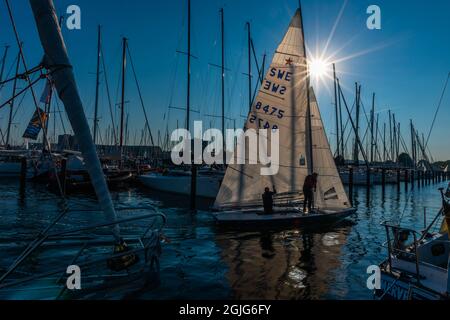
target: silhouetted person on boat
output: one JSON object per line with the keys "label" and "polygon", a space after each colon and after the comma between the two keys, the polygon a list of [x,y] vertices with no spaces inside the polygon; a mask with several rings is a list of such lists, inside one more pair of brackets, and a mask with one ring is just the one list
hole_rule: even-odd
{"label": "silhouetted person on boat", "polygon": [[318,174],[316,173],[311,174],[313,175],[308,175],[305,179],[303,187],[304,201],[303,212],[306,213],[306,209],[308,206],[308,213],[312,212],[313,201],[314,197],[314,192],[316,191]]}
{"label": "silhouetted person on boat", "polygon": [[264,211],[264,214],[272,214],[273,212],[273,194],[274,196],[277,192],[275,186],[273,186],[273,192],[271,192],[269,187],[266,187],[265,190],[264,194],[262,195]]}

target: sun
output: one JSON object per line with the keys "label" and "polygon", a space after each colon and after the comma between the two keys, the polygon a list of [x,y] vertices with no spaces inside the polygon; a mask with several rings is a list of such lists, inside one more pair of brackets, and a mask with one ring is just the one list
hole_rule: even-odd
{"label": "sun", "polygon": [[320,59],[314,58],[309,61],[309,68],[310,76],[316,80],[322,79],[327,76],[328,76],[331,70],[331,63],[328,62],[322,59]]}

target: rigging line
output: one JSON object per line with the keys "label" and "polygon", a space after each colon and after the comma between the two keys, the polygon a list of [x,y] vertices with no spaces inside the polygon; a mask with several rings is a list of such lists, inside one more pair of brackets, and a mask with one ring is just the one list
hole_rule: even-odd
{"label": "rigging line", "polygon": [[2,104],[0,105],[0,109],[9,104],[14,100],[25,92],[32,88],[32,87],[43,78],[40,77],[33,81],[28,80],[29,84],[23,89],[19,91],[19,92]]}
{"label": "rigging line", "polygon": [[262,81],[261,76],[262,70],[261,72],[257,57],[253,42],[253,40],[251,37],[250,42],[251,46],[253,55],[257,69],[258,77],[258,81]]}
{"label": "rigging line", "polygon": [[107,92],[108,104],[111,119],[113,135],[114,135],[114,141],[117,146],[117,136],[115,128],[114,117],[112,103],[107,73],[106,64],[104,59],[103,46],[100,46],[101,54],[101,58],[103,71],[105,83],[105,87]]}
{"label": "rigging line", "polygon": [[[380,131],[379,128],[379,124],[377,120],[376,131],[375,136],[377,137],[381,137],[379,138],[384,141]],[[376,152],[378,155],[379,159],[382,159],[378,144],[378,143],[376,140],[375,143]]]}
{"label": "rigging line", "polygon": [[133,74],[136,84],[138,92],[145,119],[146,125],[147,128],[149,133],[152,145],[154,146],[154,142],[151,130],[148,119],[146,110],[145,108],[143,99],[140,86],[137,77],[135,70],[135,69],[129,46],[127,45],[129,44],[126,45],[130,62],[132,69]]}
{"label": "rigging line", "polygon": [[60,111],[60,106],[58,102],[58,98],[57,96],[54,100],[57,107],[61,123],[61,124],[64,134],[68,134],[67,133],[64,123],[61,110]]}
{"label": "rigging line", "polygon": [[[339,93],[343,99],[344,105],[352,125],[353,130],[356,132],[356,128],[354,123],[351,117],[351,115],[347,105],[347,103],[344,96],[343,95],[342,90],[343,89],[339,88]],[[362,153],[365,163],[367,167],[369,166],[366,154],[361,142],[361,141],[357,136],[356,138],[356,143],[359,145],[361,153]]]}
{"label": "rigging line", "polygon": [[408,155],[409,153],[409,151],[406,143],[400,131],[399,134],[400,142],[404,150]]}
{"label": "rigging line", "polygon": [[[16,56],[13,62],[13,63],[8,70],[7,74],[6,75],[7,80],[10,76],[17,62],[18,56]],[[4,85],[5,85],[3,81],[1,81],[0,84],[0,92],[3,89]],[[1,78],[0,80],[2,80]]]}
{"label": "rigging line", "polygon": [[[347,132],[348,123],[349,125],[350,120],[348,117],[345,125],[342,131],[344,134],[340,138],[339,143],[341,143],[344,141],[344,137],[346,130]],[[350,132],[346,139],[344,143],[345,144],[345,148],[347,147],[347,143],[350,137],[351,131],[350,129]],[[356,102],[355,100],[350,111],[350,114],[352,114],[354,110]],[[336,157],[336,154],[335,155]]]}
{"label": "rigging line", "polygon": [[20,108],[21,107],[24,100],[28,92],[29,91],[25,92],[22,96],[20,101],[18,105],[15,109],[13,116],[12,120],[13,119],[14,120]]}
{"label": "rigging line", "polygon": [[[120,107],[118,109],[117,106],[120,106],[120,103],[116,103],[119,101],[119,94],[121,82],[122,74],[122,63],[119,63],[119,71],[116,90],[115,96],[115,100],[114,100],[116,109],[115,107],[114,112],[117,119],[117,112]],[[119,45],[119,50],[121,46],[122,45]],[[118,127],[117,130],[119,130]],[[121,42],[122,44],[122,41]]]}
{"label": "rigging line", "polygon": [[[8,13],[13,30],[16,41],[19,48],[20,57],[22,61],[22,64],[25,70],[25,75],[30,71],[27,67],[26,60],[23,51],[22,41],[21,41],[17,30],[16,25],[9,1],[10,0],[5,0],[6,5],[8,10]],[[64,202],[65,202],[64,192],[63,191],[55,163],[51,150],[51,146],[48,140],[46,130],[43,130],[43,140],[48,149],[55,173],[57,183],[60,194]],[[37,100],[36,94],[32,85],[30,78],[26,75],[26,79],[30,86],[30,91],[31,91],[35,108],[38,115],[39,125],[44,129],[44,124],[42,118],[39,106]],[[41,77],[43,76],[41,68]]]}
{"label": "rigging line", "polygon": [[5,145],[6,145],[5,138],[2,130],[1,129],[0,127],[0,133],[2,141],[2,144]]}
{"label": "rigging line", "polygon": [[[44,68],[41,63],[39,65],[28,70],[27,72],[15,75],[14,77],[8,79],[1,82],[0,83],[0,84],[2,87],[6,84],[15,80],[16,79],[26,79],[26,77],[40,71]],[[17,57],[15,60],[15,63],[17,63]]]}
{"label": "rigging line", "polygon": [[446,80],[444,88],[442,92],[438,106],[436,111],[434,117],[429,133],[426,141],[425,148],[427,148],[432,132],[433,129],[437,118],[437,116],[441,107],[446,90],[449,82],[450,76],[450,72],[449,72]]}

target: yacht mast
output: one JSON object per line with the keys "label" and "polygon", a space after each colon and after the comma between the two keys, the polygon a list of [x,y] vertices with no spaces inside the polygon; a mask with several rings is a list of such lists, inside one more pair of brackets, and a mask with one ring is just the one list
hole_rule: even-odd
{"label": "yacht mast", "polygon": [[[222,133],[225,138],[225,54],[224,33],[224,10],[223,8],[220,10],[221,14],[221,40],[222,44],[221,48],[222,48],[221,56],[222,54],[221,72],[222,80],[221,87],[222,101],[222,112],[221,117]],[[225,139],[222,139],[223,144],[222,145],[223,161],[223,165],[227,164],[226,163],[226,158]]]}
{"label": "yacht mast", "polygon": [[121,103],[121,109],[120,130],[120,139],[119,143],[121,159],[122,159],[123,155],[124,135],[124,122],[125,112],[124,114],[125,106],[125,91],[126,69],[126,65],[127,63],[126,56],[127,38],[123,37],[122,59],[122,82]]}
{"label": "yacht mast", "polygon": [[305,59],[305,63],[307,66],[307,74],[306,78],[307,94],[307,103],[306,122],[307,134],[306,138],[308,149],[309,157],[308,173],[311,174],[314,172],[314,163],[313,150],[312,127],[311,115],[310,84],[310,75],[307,57],[305,41],[305,36],[303,20],[301,5],[301,1],[299,1],[299,7],[301,26],[303,42],[303,48]]}
{"label": "yacht mast", "polygon": [[98,110],[99,96],[100,74],[100,70],[101,48],[101,27],[102,26],[98,25],[98,33],[97,54],[97,61],[96,78],[96,82],[95,103],[94,119],[93,130],[93,139],[95,145],[97,142],[98,118]]}
{"label": "yacht mast", "polygon": [[[52,0],[30,0],[31,7],[34,15],[42,46],[45,53],[44,65],[52,74],[52,78],[60,99],[63,103],[68,117],[78,141],[89,174],[102,210],[111,222],[116,222],[116,213],[114,209],[113,204],[93,141],[80,97],[78,91],[74,75],[62,34],[59,26],[55,8]],[[120,232],[119,228],[116,224],[113,228],[113,234],[118,241],[120,238]]]}
{"label": "yacht mast", "polygon": [[[5,145],[6,143],[6,147],[8,147],[10,142],[10,134],[12,121],[14,105],[15,99],[14,98],[16,94],[18,76],[20,64],[20,59],[21,55],[20,54],[20,50],[19,50],[16,67],[15,74],[14,82],[13,83],[13,89],[12,96],[13,98],[10,103],[8,124],[6,140]],[[0,76],[0,80],[1,82],[1,78]]]}

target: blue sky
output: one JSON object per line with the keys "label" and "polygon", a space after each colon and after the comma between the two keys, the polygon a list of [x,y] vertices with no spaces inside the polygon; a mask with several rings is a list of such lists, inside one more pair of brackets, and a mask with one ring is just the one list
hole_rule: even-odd
{"label": "blue sky", "polygon": [[[338,60],[345,59],[337,64],[337,72],[345,88],[346,99],[352,104],[354,99],[353,88],[356,81],[362,84],[363,104],[369,109],[373,91],[377,94],[376,106],[380,113],[380,124],[387,118],[387,109],[392,109],[402,126],[402,136],[409,143],[409,120],[413,119],[418,129],[427,135],[450,67],[450,2],[445,0],[423,1],[381,0],[375,1],[349,0],[346,4],[325,56],[335,53]],[[185,107],[186,83],[185,79],[186,57],[175,52],[186,50],[186,0],[146,1],[137,0],[115,1],[60,0],[55,2],[59,14],[63,14],[70,3],[79,5],[82,12],[82,29],[78,31],[63,30],[88,118],[92,123],[94,105],[97,25],[103,25],[103,43],[111,93],[114,101],[119,102],[118,87],[121,52],[121,36],[127,36],[155,138],[159,129],[163,135],[167,124],[173,130],[178,119],[181,127],[185,120],[185,112],[173,109],[169,111],[168,106]],[[226,117],[235,118],[238,127],[242,126],[247,105],[246,54],[246,21],[252,22],[252,33],[259,60],[266,51],[270,59],[299,3],[295,0],[262,1],[258,0],[192,0],[192,49],[195,56],[192,66],[192,108],[200,112],[192,114],[192,118],[199,118],[215,127],[220,127],[219,119],[204,116],[208,114],[220,115],[220,71],[208,64],[220,64],[220,31],[219,8],[225,7],[227,78]],[[322,53],[345,0],[302,0],[307,47],[313,56]],[[27,0],[13,0],[12,7],[29,66],[39,64],[42,53],[30,7]],[[450,159],[447,124],[450,119],[450,90],[447,90],[430,144],[430,148],[435,159]],[[127,75],[127,112],[129,116],[130,141],[140,137],[144,124],[141,108],[132,76],[131,71]],[[327,80],[316,88],[328,135],[333,146],[335,132],[332,87],[332,81]],[[17,50],[4,2],[0,2],[0,46],[12,44],[6,68],[10,68]],[[33,111],[32,103],[27,97],[15,115],[15,136],[21,135]],[[381,8],[382,30],[368,30],[366,26],[367,6],[375,4]],[[110,123],[106,94],[103,81],[100,102],[101,115],[100,128],[104,130]],[[7,110],[0,110],[1,128],[5,130]],[[7,85],[1,93],[0,101],[4,101],[10,89]],[[229,120],[227,124],[231,128],[234,124]],[[62,132],[58,122],[56,131]],[[40,91],[43,84],[36,87]]]}

